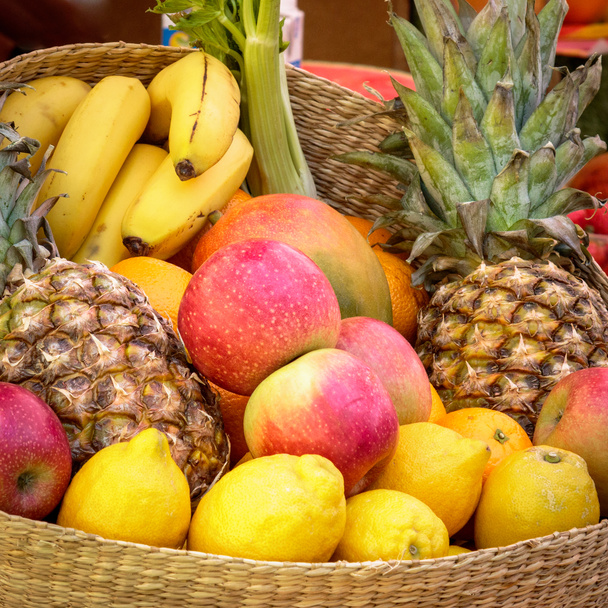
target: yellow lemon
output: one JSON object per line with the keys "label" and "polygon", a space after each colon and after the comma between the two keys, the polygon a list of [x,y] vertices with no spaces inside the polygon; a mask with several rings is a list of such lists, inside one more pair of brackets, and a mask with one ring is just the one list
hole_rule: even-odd
{"label": "yellow lemon", "polygon": [[472,552],[471,550],[461,546],[457,545],[450,545],[447,552],[447,556],[459,555],[460,554],[468,553]]}
{"label": "yellow lemon", "polygon": [[413,496],[426,503],[444,523],[450,536],[462,528],[474,512],[481,493],[483,472],[490,455],[490,451],[486,443],[480,440],[465,438],[457,432],[430,422],[420,422],[400,426],[398,445],[394,457],[369,489],[381,488],[397,490]]}
{"label": "yellow lemon", "polygon": [[446,409],[439,395],[433,385],[430,385],[432,398],[430,415],[428,422],[435,422],[447,414]]}
{"label": "yellow lemon", "polygon": [[74,528],[110,539],[141,543],[159,547],[182,548],[187,535],[191,514],[190,489],[185,476],[171,456],[166,436],[155,428],[148,428],[135,435],[130,441],[113,444],[102,449],[89,459],[73,478],[65,494],[59,511],[57,523],[62,526]]}
{"label": "yellow lemon", "polygon": [[486,480],[475,516],[474,533],[476,548],[483,548],[504,546],[528,539],[598,523],[600,516],[598,498],[594,483],[589,475],[585,461],[579,456],[566,450],[541,445],[512,453],[503,459],[490,474]]}
{"label": "yellow lemon", "polygon": [[285,453],[247,460],[227,473],[203,496],[193,516],[188,537],[188,549],[229,556],[271,561],[325,562],[329,560],[344,530],[346,515],[343,477],[336,467],[326,458],[316,455],[293,456]]}
{"label": "yellow lemon", "polygon": [[393,490],[378,489],[363,492],[347,499],[346,504],[346,528],[332,559],[356,562],[383,560],[409,560],[442,557],[447,554],[449,539],[446,527],[427,505],[412,496]]}

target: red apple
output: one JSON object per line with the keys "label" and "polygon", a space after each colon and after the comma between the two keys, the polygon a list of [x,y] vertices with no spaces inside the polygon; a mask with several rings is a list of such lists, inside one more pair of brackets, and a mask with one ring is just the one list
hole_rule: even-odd
{"label": "red apple", "polygon": [[41,519],[48,515],[60,502],[71,479],[72,461],[68,437],[59,419],[51,407],[30,391],[18,385],[0,382],[0,511],[33,519]]}
{"label": "red apple", "polygon": [[178,326],[180,334],[196,369],[214,383],[227,390],[240,395],[250,395],[258,384],[272,372],[310,350],[335,346],[340,331],[340,311],[338,301],[329,281],[316,264],[302,252],[285,243],[266,239],[248,239],[225,246],[214,253],[195,273],[187,286],[178,311]]}
{"label": "red apple", "polygon": [[312,351],[277,370],[260,383],[249,399],[244,416],[244,431],[247,444],[253,457],[282,453],[297,455],[317,454],[328,458],[343,473],[346,496],[353,495],[367,488],[389,462],[396,448],[399,430],[398,418],[388,392],[377,375],[365,362],[343,350],[330,348]]}
{"label": "red apple", "polygon": [[367,317],[353,317],[342,320],[340,333],[336,347],[351,353],[364,361],[375,371],[388,391],[397,413],[400,425],[416,422],[427,422],[430,415],[432,399],[429,379],[422,363],[415,350],[403,336],[391,326],[381,321]]}
{"label": "red apple", "polygon": [[602,516],[608,516],[608,368],[597,368],[581,369],[571,373],[560,380],[549,393],[544,402],[536,424],[533,440],[534,445],[547,445],[568,450],[580,455],[586,462],[591,476],[595,483],[599,498]]}

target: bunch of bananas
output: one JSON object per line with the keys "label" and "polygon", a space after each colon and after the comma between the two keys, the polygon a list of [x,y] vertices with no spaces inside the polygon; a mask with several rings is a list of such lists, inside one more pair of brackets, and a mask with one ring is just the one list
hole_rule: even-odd
{"label": "bunch of bananas", "polygon": [[222,207],[244,182],[253,156],[253,147],[238,127],[240,116],[240,90],[232,74],[223,63],[200,50],[188,54],[159,72],[146,88],[138,78],[115,75],[107,76],[92,86],[71,76],[50,76],[37,79],[9,96],[0,111],[0,120],[14,123],[20,134],[39,140],[42,148],[31,160],[33,170],[41,165],[45,149],[55,147],[46,168],[52,170],[38,197],[39,204],[50,197],[61,196],[47,216],[61,257],[80,262],[95,260],[110,266],[131,255],[145,255],[166,259],[182,248],[202,226],[210,213]]}

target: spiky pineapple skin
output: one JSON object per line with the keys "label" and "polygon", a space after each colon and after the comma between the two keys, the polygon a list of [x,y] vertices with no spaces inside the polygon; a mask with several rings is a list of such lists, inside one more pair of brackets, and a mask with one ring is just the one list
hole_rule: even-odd
{"label": "spiky pineapple skin", "polygon": [[599,294],[583,281],[550,262],[530,261],[513,258],[495,265],[482,265],[463,279],[450,282],[439,287],[420,316],[416,349],[448,411],[477,406],[490,408],[511,414],[531,433],[547,394],[560,378],[578,369],[608,366],[608,311]]}
{"label": "spiky pineapple skin", "polygon": [[169,439],[172,456],[188,478],[193,507],[217,477],[228,469],[229,447],[216,399],[206,380],[196,376],[188,364],[184,348],[169,323],[154,310],[141,290],[129,280],[110,271],[101,264],[78,264],[55,257],[38,273],[22,273],[19,266],[10,274],[0,307],[0,379],[26,387],[47,402],[58,415],[69,437],[75,471],[100,449],[116,442],[128,440],[143,429],[152,426],[164,432]]}

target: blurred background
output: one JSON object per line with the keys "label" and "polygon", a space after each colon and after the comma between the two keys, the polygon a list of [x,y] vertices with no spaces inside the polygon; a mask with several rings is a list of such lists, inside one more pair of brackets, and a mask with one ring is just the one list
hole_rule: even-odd
{"label": "blurred background", "polygon": [[[414,86],[406,73],[407,65],[396,36],[388,21],[388,5],[385,0],[282,0],[282,5],[295,5],[304,15],[302,67],[370,97],[374,97],[363,86],[364,81],[388,96],[393,96],[389,73],[408,86]],[[80,42],[109,42],[120,41],[160,45],[162,38],[161,16],[147,11],[156,4],[155,0],[0,0],[2,15],[0,22],[0,62],[36,49]],[[569,12],[561,36],[556,64],[573,70],[593,53],[608,54],[608,0],[571,0]],[[604,69],[602,89],[582,118],[580,126],[585,133],[599,134],[604,140],[608,140],[608,69]],[[393,8],[397,14],[419,24],[413,0],[392,0]],[[481,9],[487,0],[468,0],[477,9]],[[537,11],[547,0],[536,0]],[[451,0],[456,7],[459,0]]]}
{"label": "blurred background", "polygon": [[[161,40],[161,16],[145,11],[156,4],[155,0],[1,0],[2,14],[0,21],[0,60],[4,60],[18,53],[51,46],[80,42],[106,42],[119,41],[159,44]],[[305,15],[304,56],[308,59],[334,61],[385,67],[404,67],[404,62],[396,38],[387,22],[387,3],[383,0],[298,0],[298,7]],[[392,0],[395,11],[403,17],[410,16],[409,0]]]}

